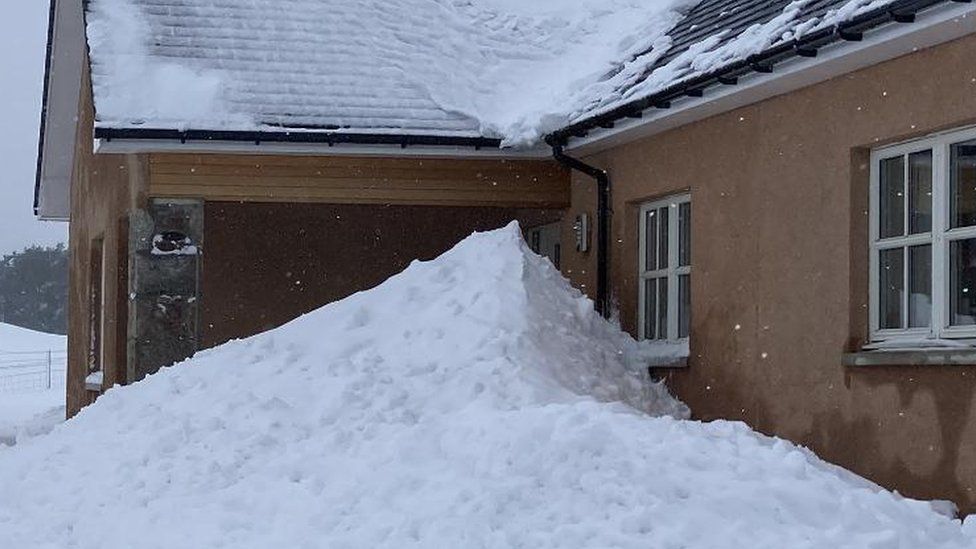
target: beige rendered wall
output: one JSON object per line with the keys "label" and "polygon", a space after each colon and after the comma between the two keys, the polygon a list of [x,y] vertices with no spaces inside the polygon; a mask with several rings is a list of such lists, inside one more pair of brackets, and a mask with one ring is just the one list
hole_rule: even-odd
{"label": "beige rendered wall", "polygon": [[[690,405],[697,419],[741,419],[759,430],[808,445],[822,456],[912,497],[952,499],[969,512],[976,512],[976,366],[843,368],[841,354],[858,348],[867,335],[867,251],[868,151],[874,146],[976,122],[976,35],[962,39],[586,158],[588,162],[609,170],[613,183],[612,283],[624,327],[633,332],[637,321],[637,207],[641,202],[691,189],[693,204],[693,327],[691,364],[689,369],[666,374],[671,388]],[[594,285],[595,254],[566,253],[564,270],[580,285]],[[573,183],[573,207],[565,218],[567,225],[581,211],[593,212],[593,182],[576,174]]]}

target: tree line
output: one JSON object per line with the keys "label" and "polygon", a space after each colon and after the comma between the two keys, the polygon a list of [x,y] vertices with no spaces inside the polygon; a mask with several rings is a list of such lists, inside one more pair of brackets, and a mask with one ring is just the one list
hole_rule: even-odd
{"label": "tree line", "polygon": [[21,251],[4,255],[0,261],[0,322],[49,333],[63,334],[67,333],[68,257],[68,253],[63,243],[53,247],[31,246]]}

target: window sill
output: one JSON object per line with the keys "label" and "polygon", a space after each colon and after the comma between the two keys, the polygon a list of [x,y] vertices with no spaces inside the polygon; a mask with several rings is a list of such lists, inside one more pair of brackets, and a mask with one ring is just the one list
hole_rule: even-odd
{"label": "window sill", "polygon": [[664,369],[680,369],[687,368],[690,354],[689,343],[687,339],[674,342],[642,342],[642,346],[641,351],[637,357],[641,364],[651,370]]}
{"label": "window sill", "polygon": [[89,374],[85,380],[85,386],[86,390],[90,392],[101,393],[103,384],[103,373],[100,371]]}
{"label": "window sill", "polygon": [[653,363],[648,365],[649,370],[672,369],[686,369],[690,365],[688,364],[689,360],[687,356],[684,357],[675,357],[659,363]]}
{"label": "window sill", "polygon": [[948,347],[946,348],[890,349],[869,350],[844,354],[842,360],[843,365],[847,367],[898,366],[953,365],[976,365],[976,348]]}

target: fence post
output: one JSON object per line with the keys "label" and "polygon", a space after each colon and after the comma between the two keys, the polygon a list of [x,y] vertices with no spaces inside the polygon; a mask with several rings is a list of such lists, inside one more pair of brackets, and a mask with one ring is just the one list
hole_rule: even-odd
{"label": "fence post", "polygon": [[47,388],[50,390],[52,387],[52,354],[51,350],[47,350]]}

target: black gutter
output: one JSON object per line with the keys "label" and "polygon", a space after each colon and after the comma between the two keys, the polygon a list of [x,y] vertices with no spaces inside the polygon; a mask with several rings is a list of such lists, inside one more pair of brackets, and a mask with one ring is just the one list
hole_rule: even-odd
{"label": "black gutter", "polygon": [[972,0],[900,0],[860,15],[844,23],[808,34],[799,39],[781,43],[760,53],[722,67],[713,71],[675,84],[649,96],[634,100],[603,113],[589,117],[552,133],[546,138],[546,142],[564,145],[573,137],[585,137],[591,130],[613,128],[616,121],[628,118],[640,118],[647,109],[668,109],[674,101],[688,97],[702,97],[706,89],[724,85],[737,85],[740,77],[755,73],[772,73],[776,64],[797,57],[816,57],[819,48],[843,41],[862,41],[864,32],[888,23],[909,24],[915,22],[917,13],[932,6],[948,3],[972,3]]}
{"label": "black gutter", "polygon": [[43,81],[42,101],[38,139],[38,148],[36,164],[35,183],[33,202],[33,209],[35,217],[39,212],[39,206],[42,171],[45,134],[46,134],[48,102],[50,90],[50,76],[51,71],[57,0],[50,0],[49,9],[47,40]]}
{"label": "black gutter", "polygon": [[598,201],[597,210],[597,282],[595,305],[597,312],[606,318],[610,318],[611,310],[611,304],[609,288],[609,259],[611,210],[610,205],[610,178],[606,171],[587,164],[580,160],[564,154],[563,145],[558,143],[550,143],[554,159],[564,166],[572,170],[578,171],[596,180]]}
{"label": "black gutter", "polygon": [[109,128],[95,128],[94,138],[108,141],[117,140],[163,140],[178,141],[182,143],[193,142],[244,142],[257,144],[266,143],[293,143],[337,145],[342,144],[375,145],[395,145],[405,148],[411,146],[434,146],[483,148],[496,149],[501,148],[501,139],[479,137],[394,134],[346,133],[340,131],[331,130],[325,131],[224,131],[202,130],[178,130],[142,128],[119,129]]}

